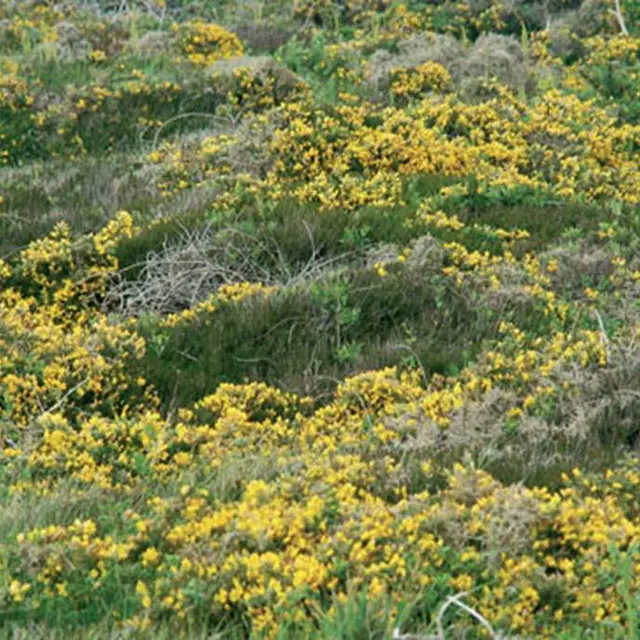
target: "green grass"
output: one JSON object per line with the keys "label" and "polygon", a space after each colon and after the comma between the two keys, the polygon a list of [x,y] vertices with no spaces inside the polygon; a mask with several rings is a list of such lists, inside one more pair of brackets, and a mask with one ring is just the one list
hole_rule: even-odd
{"label": "green grass", "polygon": [[540,317],[527,308],[505,309],[502,315],[474,307],[447,285],[442,276],[401,272],[382,279],[370,271],[353,270],[310,284],[303,284],[266,298],[258,297],[240,303],[220,306],[210,317],[201,317],[186,326],[173,329],[160,329],[151,318],[142,323],[141,328],[150,346],[140,365],[140,374],[152,382],[170,406],[182,406],[214,391],[221,382],[241,382],[247,379],[265,381],[287,390],[314,397],[318,401],[326,398],[339,380],[357,372],[403,363],[407,366],[420,366],[426,377],[433,373],[453,374],[470,361],[481,347],[483,338],[491,336],[500,320],[506,317],[528,317],[531,325],[540,328]]}

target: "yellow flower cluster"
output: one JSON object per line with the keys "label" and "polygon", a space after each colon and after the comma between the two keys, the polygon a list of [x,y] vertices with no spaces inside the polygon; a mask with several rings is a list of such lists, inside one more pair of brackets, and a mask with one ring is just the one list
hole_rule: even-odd
{"label": "yellow flower cluster", "polygon": [[174,32],[178,33],[180,38],[180,45],[183,52],[191,64],[203,66],[209,65],[219,59],[229,58],[242,55],[243,51],[242,43],[234,33],[228,31],[219,25],[200,21],[172,25]]}
{"label": "yellow flower cluster", "polygon": [[622,34],[614,37],[608,38],[601,36],[590,37],[584,41],[584,45],[588,52],[587,56],[582,64],[586,67],[593,65],[609,63],[616,61],[625,61],[631,63],[640,61],[640,39],[631,37],[626,37]]}
{"label": "yellow flower cluster", "polygon": [[[498,341],[456,376],[423,378],[421,371],[388,368],[345,379],[327,406],[315,409],[311,401],[260,383],[221,384],[216,392],[168,419],[157,410],[157,401],[145,380],[132,376],[130,365],[145,349],[132,323],[114,323],[90,306],[118,265],[114,254],[120,241],[136,233],[131,216],[123,211],[98,232],[75,240],[64,225],[25,249],[1,271],[6,281],[31,283],[31,298],[11,287],[2,291],[1,385],[5,420],[23,429],[4,429],[2,460],[11,495],[54,497],[71,485],[75,492],[100,491],[109,496],[145,495],[113,532],[92,519],[23,531],[17,539],[26,560],[13,566],[7,597],[37,610],[41,602],[101,596],[123,572],[134,577],[139,609],[130,613],[126,624],[145,630],[166,617],[184,620],[205,603],[207,616],[240,616],[256,631],[273,638],[284,624],[301,629],[312,623],[311,612],[331,595],[330,616],[353,590],[366,590],[374,598],[389,598],[393,608],[427,588],[470,592],[469,603],[494,626],[550,638],[565,625],[600,620],[626,628],[627,616],[618,596],[617,564],[640,560],[634,542],[640,534],[640,517],[634,501],[640,478],[632,464],[593,478],[574,472],[557,491],[503,484],[469,464],[448,466],[447,458],[470,411],[503,393],[491,416],[507,441],[527,420],[552,421],[563,399],[576,391],[580,373],[591,375],[607,366],[610,347],[599,331],[570,327],[566,302],[557,298],[552,279],[560,264],[514,250],[529,235],[521,230],[493,230],[508,249],[499,254],[471,250],[456,240],[443,243],[444,275],[458,286],[486,296],[504,286],[504,277],[517,270],[519,294],[527,296],[559,327],[542,338],[524,333],[515,323],[501,322]],[[167,329],[208,317],[217,305],[237,303],[254,294],[278,295],[257,282],[223,286],[214,298],[163,322]],[[468,187],[455,186],[423,202],[414,221],[463,239],[470,226],[439,208],[447,198],[463,197]],[[635,265],[613,258],[612,292],[636,286],[640,280]],[[219,475],[227,497],[199,488],[193,472]],[[412,268],[413,250],[405,249],[398,260],[378,265],[387,272]],[[636,572],[627,588],[640,587]],[[609,568],[603,574],[596,559]]]}
{"label": "yellow flower cluster", "polygon": [[[156,118],[144,118],[131,121],[131,111],[126,107],[149,99],[157,109],[170,105],[184,95],[187,89],[177,82],[146,77],[142,71],[132,70],[127,81],[114,83],[97,81],[89,87],[67,87],[61,98],[54,101],[43,99],[40,95],[39,83],[30,86],[19,71],[8,69],[5,75],[0,61],[0,107],[6,107],[16,114],[16,123],[23,120],[29,123],[30,131],[29,136],[36,135],[44,140],[55,134],[55,141],[42,150],[47,155],[69,157],[85,154],[94,142],[84,127],[92,118],[106,120],[105,125],[121,122],[134,129],[138,126],[157,128],[163,124]],[[14,161],[29,148],[29,137],[20,129],[17,135],[10,137],[0,134],[0,162],[7,164]],[[142,110],[147,114],[150,108],[146,106]]]}
{"label": "yellow flower cluster", "polygon": [[99,232],[75,241],[71,239],[68,227],[61,223],[46,237],[31,243],[19,253],[12,267],[3,262],[1,276],[17,286],[4,288],[0,294],[0,391],[4,399],[1,404],[4,429],[16,425],[24,427],[35,417],[59,410],[75,412],[79,409],[94,411],[117,400],[129,386],[126,371],[128,360],[139,358],[144,353],[145,343],[129,326],[112,322],[107,316],[87,311],[87,301],[95,300],[103,294],[110,276],[118,269],[118,263],[113,254],[116,244],[134,233],[133,220],[128,212],[121,212]]}
{"label": "yellow flower cluster", "polygon": [[[574,372],[596,370],[607,365],[607,346],[598,330],[557,331],[545,339],[528,336],[513,323],[500,324],[501,339],[476,363],[450,378],[434,376],[426,387],[419,371],[399,372],[392,368],[360,374],[341,383],[331,403],[314,411],[311,402],[260,383],[220,385],[217,391],[168,421],[152,408],[153,398],[148,396],[145,409],[122,409],[119,416],[65,414],[62,406],[53,407],[36,420],[41,437],[3,451],[12,493],[54,495],[71,480],[79,491],[90,489],[127,495],[145,486],[148,480],[180,490],[147,494],[145,504],[124,514],[125,525],[115,533],[105,533],[94,519],[26,531],[18,539],[26,558],[38,558],[37,563],[17,567],[10,583],[10,598],[37,607],[42,599],[80,598],[107,588],[124,567],[138,577],[135,588],[140,607],[127,623],[143,629],[168,616],[184,619],[204,600],[213,616],[239,615],[270,638],[282,625],[309,625],[306,613],[332,593],[338,607],[352,589],[366,589],[372,597],[404,598],[445,581],[446,589],[471,591],[469,603],[496,627],[550,637],[568,621],[581,625],[592,619],[627,625],[614,581],[616,563],[639,560],[633,542],[640,534],[640,515],[633,505],[640,478],[632,464],[586,479],[576,470],[558,492],[505,485],[467,464],[448,469],[441,453],[454,427],[474,405],[498,391],[518,390],[514,402],[504,402],[492,418],[513,429],[515,420],[548,416],[560,394],[570,393]],[[474,290],[491,289],[505,264],[523,269],[521,286],[562,322],[564,308],[553,299],[549,277],[558,267],[527,254],[519,260],[507,252],[498,258],[453,242],[445,246],[450,265],[444,269],[461,286],[472,277]],[[45,288],[43,264],[65,264],[75,248],[67,233],[59,229],[45,242],[29,247],[36,281]],[[233,497],[223,500],[187,480],[190,469],[243,476],[252,467]],[[90,239],[98,255],[111,256],[117,237],[133,233],[129,215],[123,214]],[[425,203],[418,217],[437,228],[462,234],[467,226]],[[216,304],[240,301],[251,294],[270,292],[260,285],[242,283],[221,288]],[[623,259],[615,259],[616,287],[639,280]],[[15,291],[13,312],[24,322],[28,309]],[[404,251],[393,269],[410,268],[412,251]],[[94,380],[99,359],[91,352],[87,373]],[[32,303],[41,314],[52,314],[56,306]],[[402,479],[409,472],[417,489],[411,493]],[[508,243],[521,236],[518,231],[501,234]],[[428,445],[430,428],[441,434]],[[435,481],[441,488],[436,494],[427,489]],[[37,412],[33,406],[23,411],[24,418]],[[91,337],[100,332],[94,316]],[[65,344],[63,332],[51,342]],[[602,574],[596,559],[610,568]],[[126,363],[120,343],[118,362]],[[639,587],[636,573],[629,588]],[[45,388],[57,387],[52,377]]]}
{"label": "yellow flower cluster", "polygon": [[[615,439],[637,440],[635,421],[640,267],[632,207],[640,205],[639,126],[596,95],[590,72],[596,66],[627,66],[637,80],[638,38],[600,35],[583,41],[585,55],[529,100],[490,80],[482,97],[466,103],[445,67],[434,62],[392,70],[387,102],[367,100],[368,54],[430,27],[454,35],[508,29],[505,2],[448,1],[426,5],[365,0],[294,2],[294,15],[349,23],[349,41],[312,41],[309,74],[326,80],[327,100],[320,100],[317,78],[303,91],[280,94],[273,78],[240,69],[212,83],[219,112],[210,114],[210,63],[244,53],[239,37],[220,26],[200,21],[179,23],[172,30],[180,56],[158,55],[160,71],[131,68],[136,55],[110,53],[104,24],[93,25],[104,37],[76,64],[94,82],[52,90],[34,70],[69,24],[84,25],[72,9],[34,3],[17,17],[16,3],[0,2],[0,111],[0,120],[12,129],[0,133],[0,163],[15,163],[108,150],[125,127],[124,143],[134,145],[149,127],[176,138],[155,141],[134,160],[148,159],[153,193],[172,212],[193,206],[203,223],[232,220],[270,230],[283,203],[322,215],[346,211],[351,225],[331,241],[304,222],[323,276],[337,243],[369,243],[369,226],[407,214],[398,240],[370,258],[345,253],[345,282],[360,279],[373,307],[378,293],[414,279],[432,286],[424,305],[438,330],[481,318],[487,334],[464,337],[457,362],[422,364],[417,352],[396,366],[363,371],[355,365],[332,392],[312,399],[260,381],[226,382],[185,407],[151,386],[153,347],[192,331],[215,334],[220,308],[240,304],[242,313],[270,307],[283,288],[245,281],[221,286],[208,298],[178,313],[124,318],[109,307],[123,252],[138,240],[154,243],[155,220],[137,226],[131,213],[120,211],[98,231],[78,236],[65,221],[0,262],[0,505],[23,510],[2,543],[0,602],[9,624],[69,609],[80,616],[100,603],[121,604],[120,633],[150,633],[166,624],[177,630],[197,621],[226,630],[228,623],[260,638],[306,637],[321,624],[337,620],[355,593],[403,620],[412,602],[425,622],[436,626],[442,605],[456,592],[498,633],[550,639],[589,626],[613,637],[634,637],[638,614],[629,603],[640,589],[640,525],[638,456],[625,444],[608,470],[600,439],[622,424]],[[491,204],[516,200],[525,193],[562,203],[608,205],[590,229],[564,231],[568,242],[538,251],[537,219],[498,227]],[[381,349],[412,348],[414,329],[396,318],[391,339],[381,335]],[[533,57],[553,66],[549,32],[532,36]],[[135,11],[121,19],[132,32],[163,15],[163,2],[155,2],[138,25]],[[475,637],[474,619],[454,615],[447,623],[453,637]],[[199,117],[226,128],[183,137],[181,128]],[[437,177],[452,185],[423,196],[419,180]],[[4,184],[0,204],[20,209],[18,189]],[[593,454],[595,472],[572,467]],[[544,215],[564,215],[565,208],[546,208]],[[136,44],[152,47],[157,34]]]}
{"label": "yellow flower cluster", "polygon": [[444,92],[450,88],[451,84],[451,77],[448,71],[442,65],[435,62],[426,62],[414,68],[398,69],[393,72],[391,81],[390,90],[395,97],[406,99],[404,100],[419,98],[429,91]]}
{"label": "yellow flower cluster", "polygon": [[[483,185],[507,189],[517,187],[548,192],[559,198],[591,201],[612,198],[632,204],[640,203],[640,174],[632,142],[638,135],[638,125],[617,125],[615,117],[589,100],[553,89],[528,106],[503,88],[498,96],[476,105],[466,104],[455,96],[425,98],[406,110],[395,107],[380,108],[365,101],[328,110],[309,105],[305,100],[284,104],[278,110],[282,123],[274,132],[271,145],[272,167],[264,179],[253,179],[254,188],[275,200],[287,197],[319,204],[323,209],[342,208],[353,209],[367,205],[384,206],[402,202],[401,177],[423,174],[476,175]],[[231,137],[223,136],[207,140],[200,150],[184,155],[178,151],[165,153],[163,191],[169,193],[220,178],[235,170],[225,159],[225,152],[235,143]]]}
{"label": "yellow flower cluster", "polygon": [[[43,5],[36,5],[25,12],[12,15],[2,29],[2,34],[5,45],[11,48],[23,47],[29,50],[41,43],[54,42],[58,40],[57,24],[63,20],[65,15],[59,8]],[[0,8],[0,18],[4,9]]]}
{"label": "yellow flower cluster", "polygon": [[275,287],[269,287],[260,283],[240,282],[227,285],[222,285],[216,292],[207,299],[181,312],[167,315],[162,321],[162,326],[169,327],[176,327],[185,324],[190,324],[202,314],[209,322],[211,314],[215,311],[216,307],[219,303],[236,303],[240,302],[248,297],[260,294],[263,295],[269,295],[278,289]]}
{"label": "yellow flower cluster", "polygon": [[[443,488],[435,495],[426,490],[394,500],[385,499],[383,478],[393,475],[399,464],[391,455],[381,469],[364,456],[345,453],[356,441],[363,445],[367,435],[343,406],[342,416],[335,407],[310,417],[315,437],[310,441],[308,428],[299,434],[280,435],[280,445],[268,444],[282,457],[290,446],[297,459],[295,479],[286,472],[292,459],[275,463],[279,481],[249,480],[236,500],[221,503],[206,490],[184,485],[174,497],[153,496],[143,508],[123,514],[127,524],[118,538],[102,534],[96,521],[87,520],[25,532],[18,537],[26,557],[38,558],[29,579],[15,578],[10,589],[15,600],[29,598],[34,593],[53,599],[68,597],[67,588],[79,589],[81,575],[90,577],[83,588],[99,594],[123,568],[139,564],[147,578],[136,583],[140,611],[129,623],[140,626],[169,615],[183,620],[204,597],[206,607],[216,618],[236,613],[247,617],[256,631],[275,638],[279,624],[302,625],[325,594],[335,593],[336,604],[345,600],[349,589],[366,587],[372,599],[386,594],[417,595],[426,587],[437,588],[442,576],[448,576],[447,587],[470,592],[469,603],[496,627],[552,638],[566,621],[583,624],[604,619],[625,626],[626,613],[612,578],[619,562],[640,560],[639,551],[633,544],[640,534],[640,519],[632,504],[640,479],[633,466],[622,466],[599,477],[584,477],[576,471],[557,492],[502,485],[488,474],[459,464],[446,476]],[[634,571],[627,586],[632,590],[640,587],[640,576]],[[220,424],[233,408],[227,407],[214,424]],[[258,446],[264,431],[251,438]],[[277,430],[278,421],[263,420]],[[430,466],[424,465],[426,481]]]}

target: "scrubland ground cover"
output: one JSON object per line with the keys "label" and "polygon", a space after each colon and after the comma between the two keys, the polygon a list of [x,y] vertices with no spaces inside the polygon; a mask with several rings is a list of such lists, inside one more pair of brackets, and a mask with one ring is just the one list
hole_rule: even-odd
{"label": "scrubland ground cover", "polygon": [[5,638],[105,637],[336,638],[639,638],[640,628],[640,7],[634,0],[420,1],[203,0],[0,0],[0,628]]}

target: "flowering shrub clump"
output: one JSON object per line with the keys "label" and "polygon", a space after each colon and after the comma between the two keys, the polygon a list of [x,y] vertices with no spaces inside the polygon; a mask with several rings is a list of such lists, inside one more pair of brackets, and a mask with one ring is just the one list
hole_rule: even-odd
{"label": "flowering shrub clump", "polygon": [[217,303],[222,304],[232,302],[239,302],[250,296],[261,294],[268,295],[276,291],[277,287],[268,287],[261,283],[241,282],[220,286],[215,294],[209,298],[179,313],[168,314],[162,321],[163,325],[169,327],[176,327],[185,324],[191,323],[200,316],[204,316],[206,318],[215,311]]}
{"label": "flowering shrub clump", "polygon": [[[637,564],[640,514],[634,497],[640,480],[633,459],[598,474],[584,474],[574,466],[556,489],[506,484],[468,460],[454,463],[459,447],[507,463],[510,456],[526,457],[564,441],[571,447],[590,435],[569,422],[585,376],[604,376],[616,354],[598,330],[559,330],[542,337],[530,337],[513,323],[502,322],[494,347],[457,375],[424,382],[419,370],[382,369],[345,379],[328,405],[314,410],[311,401],[261,383],[227,384],[170,420],[160,414],[147,390],[145,406],[116,408],[115,402],[130,392],[125,343],[135,336],[134,328],[115,327],[113,365],[89,350],[85,364],[73,350],[66,356],[66,333],[52,339],[56,352],[30,348],[47,362],[42,383],[29,383],[30,397],[5,376],[5,395],[17,402],[10,419],[23,427],[5,438],[3,472],[13,496],[55,497],[70,483],[78,494],[96,489],[113,499],[145,490],[145,501],[121,514],[107,530],[91,517],[22,531],[16,540],[21,552],[12,565],[6,601],[40,610],[44,603],[81,602],[109,591],[122,572],[133,577],[130,588],[137,602],[125,626],[148,630],[163,619],[206,615],[215,620],[245,619],[255,631],[274,638],[283,624],[300,632],[314,624],[313,612],[331,593],[330,619],[355,588],[374,600],[387,598],[396,612],[404,601],[465,591],[468,603],[494,627],[552,636],[567,626],[602,620],[624,633],[631,623],[621,592],[638,588],[637,570],[622,579],[615,573]],[[508,251],[501,256],[469,250],[459,242],[447,242],[445,273],[461,290],[496,291],[510,268],[522,268],[521,294],[539,301],[545,314],[566,327],[571,305],[556,298],[551,277],[556,267],[528,254],[521,260]],[[70,255],[73,242],[58,230],[51,239],[24,250],[34,257],[33,281],[54,294],[30,304],[55,327],[56,289],[51,278]],[[211,304],[238,304],[254,293],[276,294],[259,285],[241,283],[221,288],[215,299],[164,321],[169,328],[190,323],[205,330],[197,317],[215,312]],[[127,213],[90,239],[97,253],[109,257],[120,236],[133,233]],[[55,373],[69,370],[69,361],[80,376],[85,366],[94,403],[84,406],[82,391],[48,407],[72,385]],[[76,321],[87,322],[85,335],[75,329],[72,340],[83,347],[106,331],[87,297]],[[465,223],[430,213],[425,204],[422,222],[464,238]],[[468,414],[483,413],[482,403],[492,407],[493,431],[469,433]],[[238,478],[220,494],[189,478],[191,473]],[[620,290],[639,279],[618,258],[612,284]],[[416,248],[404,251],[388,273],[414,268]],[[7,291],[24,331],[27,318],[19,293]],[[497,233],[506,242],[524,242],[527,233]],[[44,321],[31,315],[35,334]],[[468,622],[460,620],[453,625],[463,633]],[[110,395],[105,396],[101,375],[105,377]],[[113,256],[103,269],[114,269]],[[66,404],[83,410],[69,413]]]}
{"label": "flowering shrub clump", "polygon": [[[478,105],[468,105],[455,96],[425,98],[407,110],[394,107],[382,108],[364,103],[327,109],[300,103],[286,103],[279,109],[280,124],[272,128],[272,164],[263,180],[254,180],[255,187],[273,199],[288,197],[317,203],[324,209],[343,207],[352,209],[366,205],[384,206],[402,202],[401,177],[430,173],[464,177],[472,171],[491,187],[546,189],[561,198],[591,201],[613,197],[631,204],[640,202],[638,171],[634,141],[638,134],[638,125],[616,126],[614,116],[591,102],[553,89],[528,106],[505,89],[500,90],[498,96]],[[186,159],[180,151],[163,153],[167,174],[160,186],[166,194],[231,172],[234,166],[223,158],[235,140],[224,135],[209,140]]]}
{"label": "flowering shrub clump", "polygon": [[427,62],[414,68],[406,69],[398,69],[392,75],[390,90],[393,95],[397,97],[405,100],[418,97],[428,91],[432,90],[440,92],[447,90],[451,84],[451,77],[448,71],[440,64],[433,62]]}
{"label": "flowering shrub clump", "polygon": [[0,1],[0,630],[11,635],[47,635],[276,638],[580,637],[635,638],[640,632],[640,398],[640,110],[637,105],[640,52],[634,6],[591,2],[404,2],[369,1],[271,3],[128,2],[119,7]]}
{"label": "flowering shrub clump", "polygon": [[73,413],[77,411],[98,411],[120,401],[131,384],[124,374],[128,361],[140,357],[144,351],[144,341],[125,325],[111,322],[104,316],[87,315],[86,303],[104,293],[109,277],[119,266],[113,251],[118,242],[134,233],[131,216],[126,212],[120,212],[115,219],[97,233],[75,242],[70,238],[68,227],[61,223],[45,238],[33,242],[17,256],[13,269],[6,264],[2,275],[5,282],[0,299],[1,353],[0,386],[3,391],[2,409],[4,425],[26,428],[35,416],[63,408]]}
{"label": "flowering shrub clump", "polygon": [[181,49],[193,65],[209,65],[219,59],[229,58],[243,54],[243,47],[241,42],[235,34],[228,31],[219,25],[196,21],[180,25],[174,25],[174,30],[179,33]]}
{"label": "flowering shrub clump", "polygon": [[[185,485],[172,495],[150,495],[144,505],[123,514],[115,535],[106,535],[93,519],[30,530],[18,537],[24,557],[39,559],[17,570],[11,597],[15,602],[42,598],[60,602],[102,592],[125,567],[137,567],[138,614],[127,623],[144,629],[168,615],[183,619],[202,609],[217,620],[247,615],[255,629],[273,637],[282,623],[302,630],[313,620],[311,612],[330,592],[336,595],[335,607],[347,597],[348,589],[366,587],[370,599],[418,597],[423,593],[470,592],[469,603],[494,626],[553,636],[567,624],[604,620],[623,631],[629,623],[620,588],[638,588],[637,571],[624,587],[610,580],[620,566],[638,561],[637,539],[640,527],[634,496],[640,481],[634,465],[617,467],[598,477],[583,476],[576,468],[557,491],[503,485],[486,473],[458,463],[447,475],[442,489],[404,495],[387,482],[402,472],[403,464],[395,450],[407,436],[375,422],[393,403],[416,394],[410,380],[394,382],[391,371],[374,378],[349,381],[337,403],[303,420],[300,431],[286,427],[296,399],[274,396],[267,388],[225,389],[201,402],[198,409],[214,410],[214,422],[200,425],[187,412],[173,429],[150,414],[127,424],[90,419],[76,435],[60,418],[48,418],[42,446],[29,460],[36,474],[53,478],[71,474],[81,483],[109,489],[139,484],[148,473],[167,480],[201,460],[215,472],[233,452],[233,439],[244,438],[243,458],[256,461],[264,450],[277,451],[280,461],[269,473],[271,482],[252,474],[238,498],[220,501],[207,490]],[[369,388],[371,434],[359,430],[360,419],[350,411],[349,394]],[[415,476],[428,484],[436,469],[423,458]],[[388,453],[379,463],[370,457],[379,446]],[[297,459],[295,477],[290,477],[290,465]],[[120,442],[130,455],[117,454]],[[360,453],[347,453],[358,441]],[[89,464],[99,456],[102,464]]]}

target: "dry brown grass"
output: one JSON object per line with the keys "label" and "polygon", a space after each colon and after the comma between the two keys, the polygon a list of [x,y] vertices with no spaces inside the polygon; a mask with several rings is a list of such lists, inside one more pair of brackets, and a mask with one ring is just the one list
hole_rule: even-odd
{"label": "dry brown grass", "polygon": [[387,424],[399,435],[389,446],[390,450],[400,453],[407,462],[407,474],[411,472],[412,462],[431,458],[440,459],[445,467],[454,461],[467,458],[480,468],[490,470],[496,477],[515,482],[530,482],[563,469],[581,468],[589,469],[612,463],[616,457],[640,450],[640,345],[638,336],[630,334],[609,345],[610,359],[606,367],[586,368],[568,365],[556,371],[551,378],[540,378],[537,382],[544,384],[552,383],[558,390],[555,405],[547,414],[521,416],[513,428],[509,427],[505,416],[510,408],[517,405],[519,395],[515,391],[495,389],[453,413],[450,425],[444,430],[418,411],[388,419]]}
{"label": "dry brown grass", "polygon": [[274,51],[285,44],[295,34],[296,30],[292,25],[283,25],[262,23],[246,22],[233,27],[232,30],[240,38],[247,49],[254,52],[261,51]]}
{"label": "dry brown grass", "polygon": [[463,59],[458,70],[451,75],[458,83],[463,95],[472,98],[478,93],[484,81],[495,78],[503,85],[515,91],[524,90],[530,82],[531,69],[520,44],[514,37],[495,34],[487,34],[479,37]]}
{"label": "dry brown grass", "polygon": [[180,238],[146,255],[139,276],[132,281],[117,275],[105,299],[105,307],[133,317],[150,312],[165,314],[189,308],[213,294],[223,285],[244,282],[259,282],[266,286],[291,287],[323,277],[347,258],[349,254],[327,259],[322,259],[310,230],[308,230],[309,255],[305,263],[291,264],[273,238],[257,233],[250,233],[234,227],[215,230],[209,224],[193,229],[183,227]]}
{"label": "dry brown grass", "polygon": [[455,86],[466,99],[473,100],[483,95],[483,86],[487,80],[496,79],[503,85],[515,91],[533,91],[535,76],[533,66],[523,51],[521,45],[514,37],[492,34],[480,36],[473,45],[465,47],[460,41],[451,36],[431,33],[411,37],[398,43],[398,53],[392,53],[386,50],[374,53],[370,58],[368,84],[372,91],[383,93],[387,90],[392,70],[400,68],[414,68],[428,61],[439,63],[448,70]]}
{"label": "dry brown grass", "polygon": [[57,161],[3,170],[3,210],[0,214],[0,257],[21,247],[30,241],[48,233],[54,225],[62,221],[67,222],[73,231],[79,233],[92,232],[98,229],[118,211],[136,209],[142,204],[149,208],[160,200],[156,185],[161,167],[144,162],[142,157],[129,154],[126,158],[114,155],[107,161],[101,158],[85,158],[62,168]]}
{"label": "dry brown grass", "polygon": [[432,33],[427,33],[410,37],[398,43],[398,52],[394,54],[386,50],[381,50],[374,53],[369,60],[369,67],[370,71],[368,79],[369,86],[382,92],[388,84],[390,75],[393,69],[400,68],[413,68],[429,61],[438,62],[451,72],[456,69],[465,55],[465,49],[459,40],[451,36]]}

